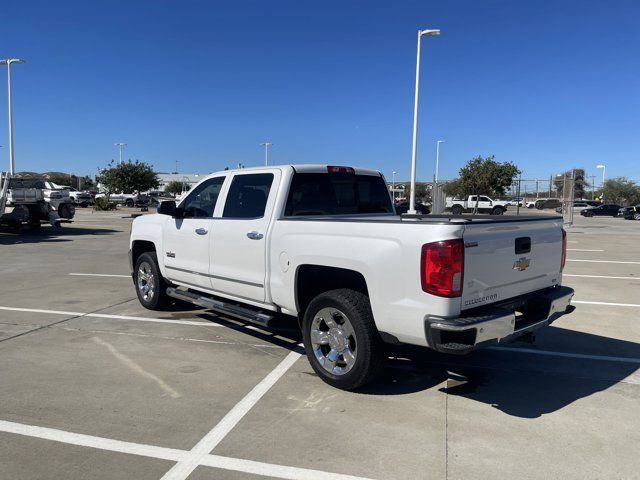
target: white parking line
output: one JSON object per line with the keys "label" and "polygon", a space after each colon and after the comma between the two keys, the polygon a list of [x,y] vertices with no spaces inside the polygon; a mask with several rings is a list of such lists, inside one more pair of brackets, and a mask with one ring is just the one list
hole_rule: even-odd
{"label": "white parking line", "polygon": [[563,277],[570,277],[591,278],[616,279],[635,280],[640,280],[640,277],[624,276],[609,276],[589,275],[567,274],[563,273]]}
{"label": "white parking line", "polygon": [[640,262],[638,261],[620,261],[598,260],[576,259],[566,259],[566,261],[571,262],[576,262],[597,263],[602,263],[623,264],[640,264]]}
{"label": "white parking line", "polygon": [[486,347],[486,349],[497,351],[506,351],[520,353],[536,354],[546,356],[555,356],[564,357],[585,359],[605,361],[627,363],[640,364],[640,359],[638,358],[619,357],[598,355],[593,355],[573,353],[540,350],[524,348],[504,347]]}
{"label": "white parking line", "polygon": [[602,305],[608,306],[629,307],[640,307],[640,304],[636,304],[616,303],[603,302],[591,301],[586,301],[572,300],[571,303],[580,304]]}
{"label": "white parking line", "polygon": [[140,317],[108,314],[92,313],[75,312],[51,310],[24,308],[0,306],[0,310],[11,311],[34,313],[50,314],[55,315],[62,315],[78,317],[85,317],[100,318],[118,320],[127,320],[145,322],[174,324],[185,325],[210,326],[219,327],[223,325],[214,322],[198,321],[163,319]]}
{"label": "white parking line", "polygon": [[[124,441],[70,432],[53,428],[41,427],[0,420],[0,431],[29,437],[54,441],[67,444],[146,457],[179,462],[189,457],[190,452],[182,450]],[[369,480],[367,478],[332,473],[309,469],[279,465],[208,454],[203,457],[201,465],[239,472],[262,475],[290,480]]]}
{"label": "white parking line", "polygon": [[70,273],[67,275],[74,276],[85,276],[106,277],[112,277],[123,278],[127,278],[131,279],[131,275],[111,274],[103,274],[83,273]]}
{"label": "white parking line", "polygon": [[575,249],[567,248],[567,251],[584,252],[604,252],[604,250],[600,249]]}
{"label": "white parking line", "polygon": [[204,459],[222,440],[267,392],[288,370],[300,358],[301,354],[291,351],[284,360],[244,397],[240,402],[236,404],[230,412],[192,448],[188,456],[176,464],[160,480],[184,480],[202,463]]}
{"label": "white parking line", "polygon": [[185,452],[181,450],[135,443],[99,437],[76,433],[55,429],[35,426],[0,420],[0,431],[26,436],[86,447],[160,459],[178,461],[184,456]]}

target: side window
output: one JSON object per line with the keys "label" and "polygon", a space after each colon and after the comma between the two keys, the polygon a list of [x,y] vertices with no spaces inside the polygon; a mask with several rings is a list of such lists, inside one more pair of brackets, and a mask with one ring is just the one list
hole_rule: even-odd
{"label": "side window", "polygon": [[484,196],[480,196],[480,201],[484,202],[488,202],[490,201],[489,197]]}
{"label": "side window", "polygon": [[469,199],[469,201],[474,202],[476,202],[476,196],[470,196]]}
{"label": "side window", "polygon": [[271,186],[274,178],[273,174],[266,173],[264,174],[237,174],[234,178],[229,189],[226,200],[223,214],[223,218],[256,218],[264,216],[267,201]]}
{"label": "side window", "polygon": [[189,193],[182,206],[185,218],[195,218],[212,217],[218,197],[224,181],[225,177],[216,177],[199,184],[193,191]]}

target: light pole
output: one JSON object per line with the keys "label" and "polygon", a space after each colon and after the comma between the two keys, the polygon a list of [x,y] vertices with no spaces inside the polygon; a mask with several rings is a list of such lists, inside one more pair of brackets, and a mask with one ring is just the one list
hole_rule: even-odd
{"label": "light pole", "polygon": [[265,150],[265,166],[268,166],[268,148],[274,144],[269,142],[265,142],[260,144],[262,146],[264,146]]}
{"label": "light pole", "polygon": [[602,187],[601,202],[604,203],[604,191],[605,177],[605,173],[606,167],[604,164],[600,164],[595,167],[602,170]]}
{"label": "light pole", "polygon": [[395,206],[396,197],[395,196],[395,177],[397,172],[393,170],[392,175],[392,192],[393,202]]}
{"label": "light pole", "polygon": [[13,175],[14,171],[14,159],[13,136],[13,127],[12,104],[11,81],[11,64],[15,63],[18,64],[25,63],[25,61],[21,59],[12,59],[0,60],[0,65],[7,65],[7,81],[8,103],[8,120],[9,142],[10,175]]}
{"label": "light pole", "polygon": [[428,29],[426,30],[418,30],[417,47],[416,74],[414,104],[413,135],[412,152],[411,177],[411,182],[410,203],[408,213],[411,214],[416,214],[415,205],[416,175],[417,134],[418,124],[418,109],[419,89],[421,49],[421,39],[423,35],[430,36],[440,35],[440,29]]}
{"label": "light pole", "polygon": [[440,144],[445,142],[445,140],[437,140],[436,155],[436,163],[435,168],[434,183],[438,183],[439,163],[439,156]]}
{"label": "light pole", "polygon": [[119,153],[119,163],[120,165],[123,163],[122,156],[122,152],[124,148],[127,144],[125,143],[115,143],[114,145],[118,147]]}

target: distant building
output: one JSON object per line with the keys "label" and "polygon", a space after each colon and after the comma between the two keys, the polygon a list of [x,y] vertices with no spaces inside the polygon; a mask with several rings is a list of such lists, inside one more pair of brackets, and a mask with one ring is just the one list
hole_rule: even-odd
{"label": "distant building", "polygon": [[159,185],[158,189],[164,191],[166,186],[169,182],[179,182],[183,183],[192,187],[198,183],[209,174],[199,174],[177,173],[158,173]]}

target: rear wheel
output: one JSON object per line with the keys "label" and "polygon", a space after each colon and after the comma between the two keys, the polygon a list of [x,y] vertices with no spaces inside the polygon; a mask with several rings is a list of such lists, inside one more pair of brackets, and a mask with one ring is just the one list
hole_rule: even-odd
{"label": "rear wheel", "polygon": [[303,321],[303,340],[308,359],[317,375],[328,384],[344,390],[352,390],[371,382],[381,370],[384,360],[383,345],[375,325],[368,297],[360,292],[348,289],[338,289],[322,293],[313,299],[306,310]]}
{"label": "rear wheel", "polygon": [[452,205],[451,211],[453,215],[462,215],[463,211],[463,209],[461,205],[454,205],[453,207]]}
{"label": "rear wheel", "polygon": [[125,206],[129,207],[133,207],[134,205],[134,201],[131,199],[127,199],[125,202]]}
{"label": "rear wheel", "polygon": [[141,304],[146,308],[152,310],[160,310],[167,306],[170,301],[170,297],[166,294],[167,284],[161,274],[158,266],[157,257],[155,252],[147,252],[140,255],[136,262],[134,273],[134,282],[138,298]]}

